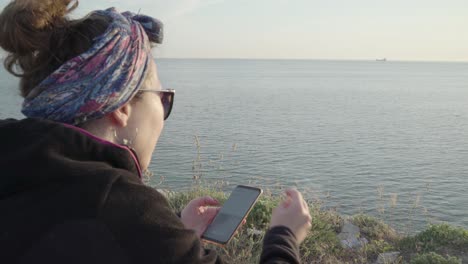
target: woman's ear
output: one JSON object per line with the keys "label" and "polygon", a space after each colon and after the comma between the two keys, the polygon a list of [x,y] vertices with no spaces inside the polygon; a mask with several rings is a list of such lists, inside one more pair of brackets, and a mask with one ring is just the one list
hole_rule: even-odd
{"label": "woman's ear", "polygon": [[129,119],[132,111],[132,107],[130,102],[129,102],[124,105],[113,112],[109,115],[111,122],[115,125],[119,127],[126,127],[128,124]]}

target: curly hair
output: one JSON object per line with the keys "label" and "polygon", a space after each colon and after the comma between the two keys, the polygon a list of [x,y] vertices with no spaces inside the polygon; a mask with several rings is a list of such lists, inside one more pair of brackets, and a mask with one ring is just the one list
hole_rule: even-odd
{"label": "curly hair", "polygon": [[56,70],[65,62],[88,50],[92,46],[94,38],[104,33],[110,23],[109,18],[93,13],[80,19],[72,20],[67,16],[78,7],[78,1],[68,0],[17,0],[9,3],[0,14],[0,45],[8,54],[4,61],[5,68],[11,73],[20,78],[20,93],[25,98],[35,86]]}

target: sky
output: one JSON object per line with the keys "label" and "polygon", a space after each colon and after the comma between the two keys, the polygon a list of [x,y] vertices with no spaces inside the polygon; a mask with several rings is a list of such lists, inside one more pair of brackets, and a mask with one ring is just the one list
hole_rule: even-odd
{"label": "sky", "polygon": [[[157,17],[165,23],[165,42],[155,49],[155,56],[169,58],[247,58],[278,59],[327,59],[350,60],[372,60],[383,58],[390,60],[421,61],[468,61],[468,0],[462,0],[224,0],[93,0],[81,0],[79,8],[74,12],[73,17],[80,17],[92,10],[113,6],[122,12],[127,10]],[[0,9],[10,1],[0,0]]]}

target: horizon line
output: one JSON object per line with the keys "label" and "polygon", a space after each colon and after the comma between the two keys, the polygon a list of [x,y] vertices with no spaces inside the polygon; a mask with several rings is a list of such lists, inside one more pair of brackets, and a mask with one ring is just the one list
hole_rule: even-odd
{"label": "horizon line", "polygon": [[378,61],[382,58],[368,59],[346,59],[324,58],[260,58],[238,57],[166,57],[162,56],[162,57],[155,56],[155,59],[163,59],[186,60],[268,60],[301,61],[341,61],[372,62],[379,62],[383,63],[388,62],[426,62],[431,63],[429,62],[438,63],[468,63],[468,60],[414,60],[396,59],[394,60],[386,58],[385,57],[386,61]]}

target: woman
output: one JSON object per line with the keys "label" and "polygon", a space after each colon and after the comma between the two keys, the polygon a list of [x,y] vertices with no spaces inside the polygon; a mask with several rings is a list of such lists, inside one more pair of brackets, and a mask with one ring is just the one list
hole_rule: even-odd
{"label": "woman", "polygon": [[[69,20],[66,15],[79,4],[70,0],[17,0],[8,4],[0,15],[0,46],[9,53],[5,61],[6,68],[21,79],[20,88],[24,101],[22,111],[28,118],[23,120],[0,120],[0,135],[3,140],[0,155],[2,174],[0,178],[0,209],[2,213],[0,236],[0,261],[7,263],[222,263],[216,252],[203,249],[200,237],[217,212],[218,202],[209,196],[192,200],[179,216],[172,212],[165,198],[155,190],[144,185],[141,180],[142,174],[148,168],[154,148],[172,108],[174,92],[162,89],[151,53],[151,43],[162,43],[162,25],[158,20],[142,15],[118,12],[114,9],[93,12],[79,20]],[[301,194],[295,190],[287,190],[288,199],[274,210],[270,228],[265,237],[261,263],[299,263],[298,246],[303,241],[310,226],[310,214]]]}

